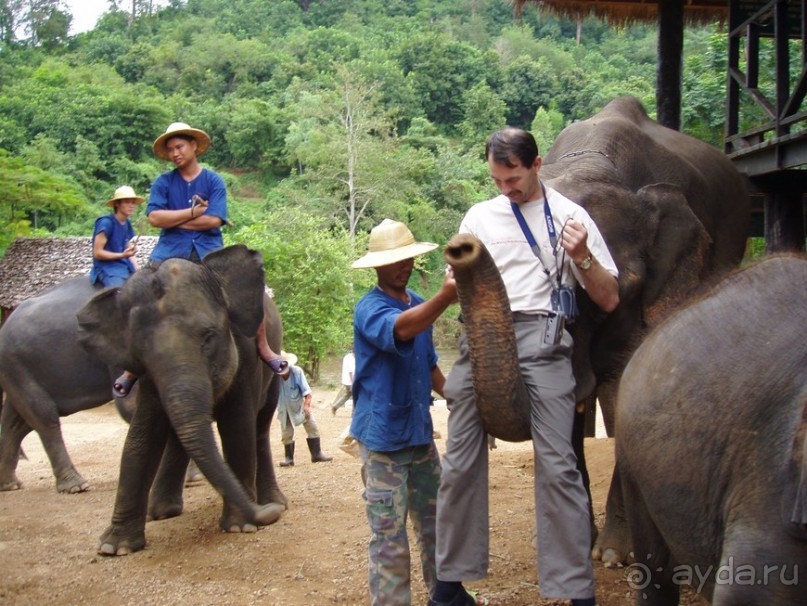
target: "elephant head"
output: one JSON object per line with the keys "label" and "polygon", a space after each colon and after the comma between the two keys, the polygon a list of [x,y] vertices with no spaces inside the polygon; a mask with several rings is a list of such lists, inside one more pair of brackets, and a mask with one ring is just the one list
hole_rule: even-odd
{"label": "elephant head", "polygon": [[[256,435],[256,415],[261,406],[262,373],[258,367],[255,338],[258,327],[264,316],[264,288],[263,267],[260,254],[239,245],[208,254],[200,265],[181,259],[168,259],[155,271],[138,271],[122,288],[106,290],[95,297],[77,314],[82,345],[94,355],[133,371],[140,376],[136,408],[124,449],[116,512],[138,509],[131,527],[111,527],[105,535],[111,554],[142,547],[143,540],[137,527],[145,518],[143,488],[148,493],[160,455],[171,431],[225,500],[225,514],[220,522],[225,529],[242,529],[273,522],[280,516],[277,506],[255,506],[255,440],[243,440],[246,435]],[[253,477],[238,479],[219,453],[210,425],[216,419],[228,459],[240,450],[249,452],[237,456]]]}

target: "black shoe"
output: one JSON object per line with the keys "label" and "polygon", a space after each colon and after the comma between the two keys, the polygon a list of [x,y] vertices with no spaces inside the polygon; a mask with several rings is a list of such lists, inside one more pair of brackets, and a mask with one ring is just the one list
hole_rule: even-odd
{"label": "black shoe", "polygon": [[455,595],[453,599],[447,602],[440,602],[430,599],[427,606],[476,606],[479,604],[487,604],[487,600],[483,599],[479,600],[467,592],[464,587],[461,587],[459,591]]}

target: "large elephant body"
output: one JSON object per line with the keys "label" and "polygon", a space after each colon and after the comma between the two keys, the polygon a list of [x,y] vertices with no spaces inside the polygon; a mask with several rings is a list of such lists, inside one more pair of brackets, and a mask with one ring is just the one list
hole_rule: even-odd
{"label": "large elephant body", "polygon": [[[80,343],[95,356],[139,375],[136,407],[123,449],[118,489],[111,525],[102,536],[99,553],[112,555],[132,552],[144,548],[146,516],[160,517],[175,515],[182,504],[164,496],[181,494],[182,466],[172,465],[169,472],[156,474],[162,456],[191,457],[214,488],[223,496],[224,506],[219,525],[227,531],[244,531],[275,522],[287,503],[276,483],[269,446],[269,424],[277,404],[276,380],[257,354],[255,339],[260,321],[266,321],[271,346],[279,351],[281,329],[276,311],[265,295],[261,254],[238,245],[208,254],[199,265],[182,259],[167,259],[155,272],[138,272],[119,289],[108,289],[92,298],[78,313]],[[147,501],[156,475],[155,491],[163,497],[165,511]],[[215,442],[212,425],[215,420],[220,435],[224,459]]]}
{"label": "large elephant body", "polygon": [[622,481],[635,555],[637,603],[656,605],[678,604],[680,583],[691,584],[714,604],[738,604],[774,606],[804,604],[806,592],[800,579],[807,567],[807,307],[802,302],[807,279],[807,258],[773,257],[729,276],[711,294],[673,314],[642,343],[626,368],[619,389],[616,422],[616,459]]}
{"label": "large elephant body", "polygon": [[[547,155],[539,175],[549,185],[584,207],[594,219],[619,269],[620,304],[611,314],[604,314],[578,289],[580,315],[570,329],[574,340],[573,364],[578,402],[592,403],[599,398],[608,431],[612,436],[616,388],[625,366],[646,332],[705,281],[736,265],[743,256],[750,220],[750,203],[744,180],[720,151],[701,141],[653,122],[635,98],[624,97],[613,100],[596,116],[565,128]],[[448,245],[444,256],[454,268],[475,376],[489,368],[491,375],[474,381],[475,388],[486,389],[492,397],[476,399],[488,432],[504,439],[529,440],[529,407],[514,396],[514,414],[501,412],[501,394],[524,393],[513,380],[520,377],[516,357],[501,349],[501,331],[513,331],[506,295],[493,295],[492,290],[504,288],[496,271],[472,269],[473,265],[488,264],[489,255],[477,254],[477,244],[462,235]],[[615,477],[610,492],[605,530],[598,537],[607,560],[620,561],[627,555],[628,535],[620,514],[620,491]],[[587,479],[583,448],[582,416],[578,416],[574,439],[583,477]],[[471,333],[480,332],[475,350]],[[474,364],[474,359],[496,362]]]}
{"label": "large elephant body", "polygon": [[91,284],[86,275],[69,279],[20,304],[0,328],[0,385],[5,393],[5,401],[0,414],[0,491],[19,489],[22,485],[15,475],[22,440],[32,429],[38,433],[52,466],[58,491],[72,493],[86,490],[89,484],[75,468],[66,449],[61,432],[60,417],[110,402],[112,380],[122,370],[92,357],[80,347],[77,339],[78,331],[76,312],[100,290]]}

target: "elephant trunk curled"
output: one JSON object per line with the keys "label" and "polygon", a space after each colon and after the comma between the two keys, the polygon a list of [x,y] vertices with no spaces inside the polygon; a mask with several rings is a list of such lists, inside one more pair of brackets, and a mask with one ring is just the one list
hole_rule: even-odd
{"label": "elephant trunk curled", "polygon": [[470,355],[475,401],[484,427],[488,434],[506,441],[524,441],[531,438],[529,397],[520,372],[513,319],[503,280],[488,251],[480,240],[469,234],[458,234],[449,241],[444,250],[444,257],[453,270]]}

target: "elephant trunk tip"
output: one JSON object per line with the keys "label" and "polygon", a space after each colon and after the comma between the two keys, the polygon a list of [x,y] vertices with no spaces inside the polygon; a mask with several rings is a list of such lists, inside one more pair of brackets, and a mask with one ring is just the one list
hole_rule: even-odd
{"label": "elephant trunk tip", "polygon": [[444,257],[447,263],[455,269],[461,268],[470,264],[474,263],[479,256],[483,245],[477,238],[469,234],[456,234],[446,245],[444,251]]}

